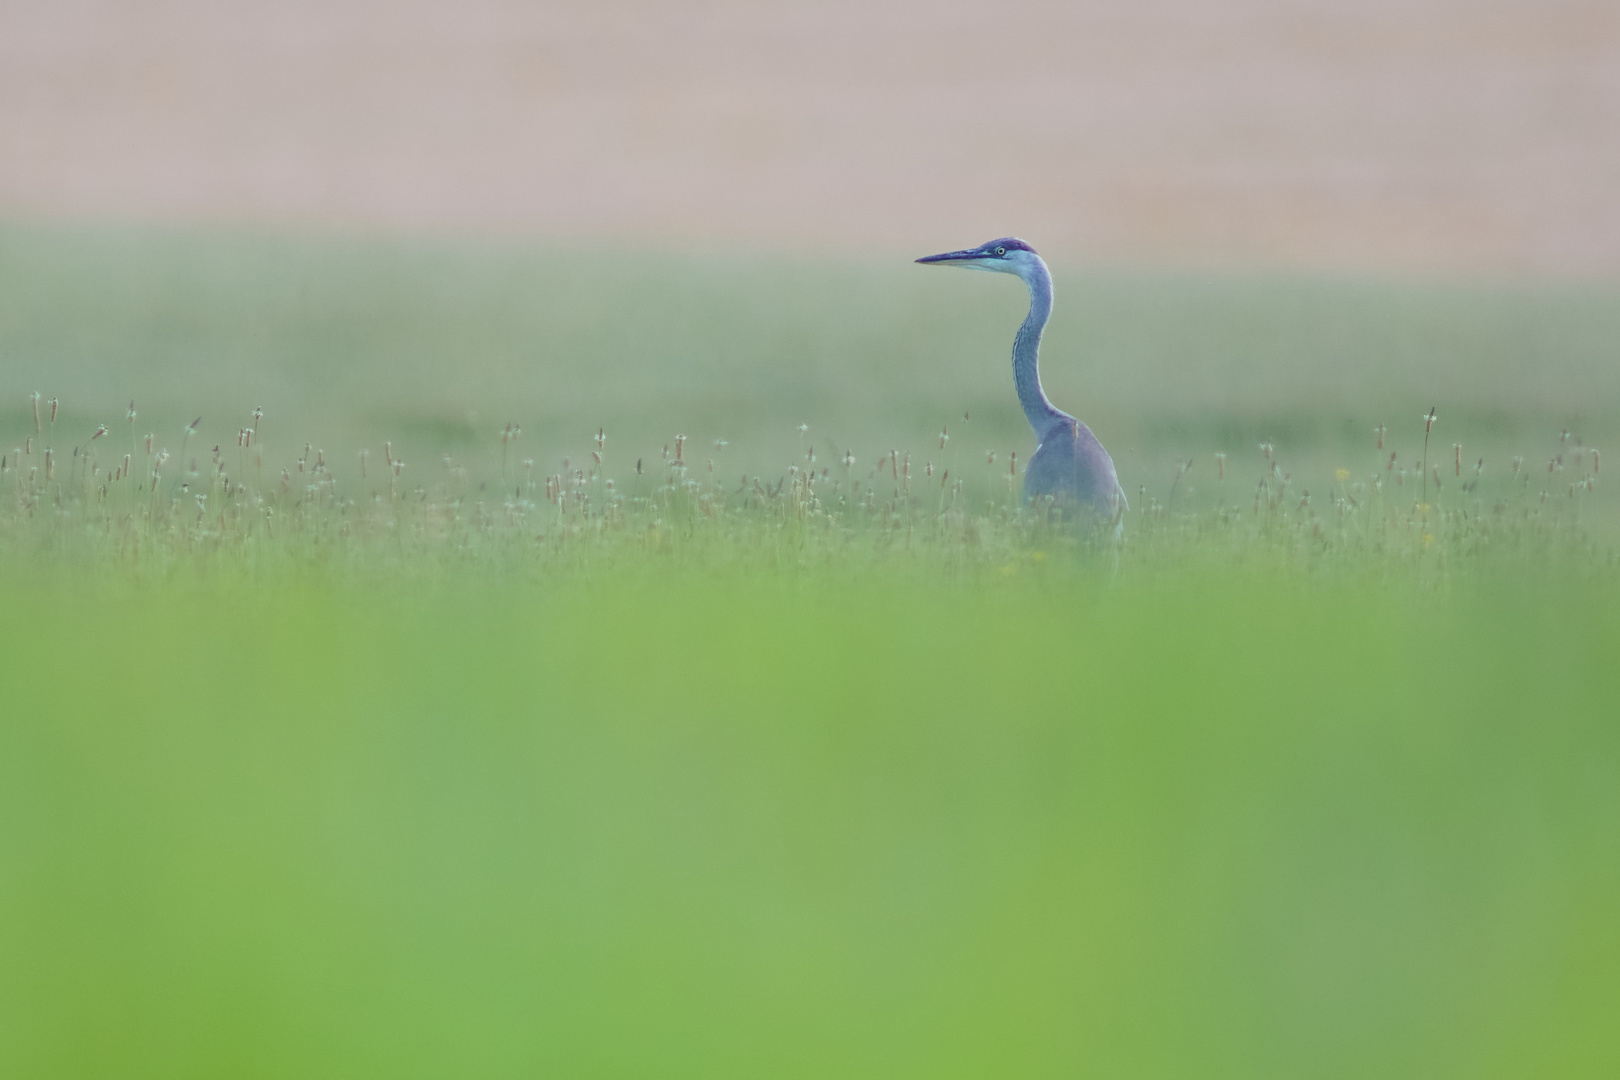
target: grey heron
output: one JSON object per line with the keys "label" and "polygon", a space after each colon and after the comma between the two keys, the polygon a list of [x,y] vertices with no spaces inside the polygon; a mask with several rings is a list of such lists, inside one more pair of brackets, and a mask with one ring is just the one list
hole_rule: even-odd
{"label": "grey heron", "polygon": [[1127,503],[1110,456],[1086,424],[1055,407],[1044,393],[1038,373],[1038,354],[1042,334],[1051,314],[1053,298],[1052,278],[1045,262],[1025,241],[1010,237],[990,241],[978,247],[923,257],[915,262],[1017,275],[1026,285],[1030,295],[1030,309],[1014,339],[1012,355],[1014,382],[1020,403],[1039,444],[1027,464],[1023,487],[1025,501],[1051,496],[1074,509],[1087,510],[1118,529]]}

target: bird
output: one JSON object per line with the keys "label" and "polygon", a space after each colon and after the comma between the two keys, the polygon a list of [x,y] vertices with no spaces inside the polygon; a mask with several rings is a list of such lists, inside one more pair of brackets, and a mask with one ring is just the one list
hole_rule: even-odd
{"label": "bird", "polygon": [[1044,260],[1027,242],[1013,237],[1003,237],[972,248],[916,258],[918,264],[948,266],[1015,275],[1025,283],[1030,295],[1030,309],[1014,338],[1012,356],[1014,382],[1019,401],[1039,444],[1027,464],[1023,487],[1024,500],[1029,503],[1050,496],[1067,510],[1087,513],[1121,531],[1123,513],[1128,506],[1111,457],[1088,426],[1052,404],[1041,386],[1038,369],[1038,355],[1042,334],[1052,312],[1053,290],[1051,274]]}

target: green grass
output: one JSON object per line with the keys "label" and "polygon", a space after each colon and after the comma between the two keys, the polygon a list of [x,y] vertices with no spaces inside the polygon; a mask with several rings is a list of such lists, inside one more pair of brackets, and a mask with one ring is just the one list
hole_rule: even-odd
{"label": "green grass", "polygon": [[0,754],[0,1051],[9,1075],[1127,1076],[1603,1076],[1620,1064],[1611,1017],[1620,1003],[1620,774],[1615,715],[1620,606],[1558,574],[1431,594],[1287,575],[1171,573],[1129,585],[1063,576],[963,589],[905,577],[831,586],[735,576],[507,589],[454,577],[411,594],[366,583],[262,590],[231,585],[97,588],[6,579]]}
{"label": "green grass", "polygon": [[[257,404],[267,409],[260,436],[289,465],[307,441],[325,450],[342,480],[354,476],[356,451],[392,440],[419,470],[450,453],[485,476],[498,464],[497,432],[510,421],[524,427],[521,453],[553,472],[564,456],[581,461],[604,426],[615,476],[685,432],[700,450],[725,437],[738,470],[776,475],[800,452],[798,425],[805,422],[825,464],[850,449],[865,465],[894,448],[937,459],[937,433],[948,422],[961,467],[986,452],[1034,449],[1009,387],[1007,353],[1025,302],[1016,281],[912,266],[903,253],[859,251],[846,266],[770,255],[673,255],[364,237],[293,240],[252,234],[16,226],[0,229],[0,450],[19,446],[29,427],[25,395],[37,390],[64,403],[64,450],[104,423],[122,437],[126,403],[136,399],[139,432],[176,451],[180,426],[202,415],[200,445],[231,444]],[[1494,284],[1113,270],[1056,260],[1057,308],[1044,348],[1043,378],[1055,401],[1089,421],[1115,456],[1128,491],[1165,497],[1179,461],[1196,458],[1195,482],[1207,481],[1211,453],[1225,451],[1250,474],[1257,443],[1270,437],[1313,488],[1337,466],[1371,459],[1371,428],[1383,422],[1403,455],[1414,451],[1420,413],[1439,405],[1442,454],[1456,441],[1500,473],[1515,454],[1544,466],[1565,427],[1602,447],[1620,435],[1620,287],[1612,283]]]}
{"label": "green grass", "polygon": [[[1134,504],[1118,546],[1019,508],[1007,455],[1031,450],[1006,384],[1006,341],[1021,307],[1001,281],[867,261],[844,268],[758,255],[736,261],[361,238],[317,240],[40,226],[0,230],[0,1076],[856,1076],[1609,1077],[1620,1067],[1620,932],[1620,615],[1616,515],[1590,447],[1610,445],[1620,408],[1613,288],[1215,278],[1063,267],[1046,382],[1108,441]],[[1423,484],[1421,411],[1435,404],[1437,424]]]}

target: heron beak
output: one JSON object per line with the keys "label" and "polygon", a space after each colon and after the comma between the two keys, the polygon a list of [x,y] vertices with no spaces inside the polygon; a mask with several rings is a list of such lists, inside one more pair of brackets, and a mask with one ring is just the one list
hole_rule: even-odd
{"label": "heron beak", "polygon": [[984,253],[978,249],[967,249],[928,256],[916,259],[915,263],[926,264],[959,265],[973,262],[984,258]]}

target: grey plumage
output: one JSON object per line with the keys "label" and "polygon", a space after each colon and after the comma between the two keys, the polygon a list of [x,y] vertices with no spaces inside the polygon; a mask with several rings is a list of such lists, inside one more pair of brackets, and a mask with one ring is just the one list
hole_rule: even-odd
{"label": "grey plumage", "polygon": [[1014,274],[1029,287],[1030,310],[1015,336],[1012,357],[1015,388],[1021,405],[1039,443],[1028,463],[1022,488],[1026,501],[1052,496],[1066,508],[1087,511],[1118,527],[1127,504],[1111,458],[1086,424],[1055,407],[1047,397],[1039,380],[1038,355],[1042,334],[1051,314],[1053,293],[1050,273],[1044,261],[1026,242],[1013,238],[1002,238],[974,248],[925,257],[916,262]]}

